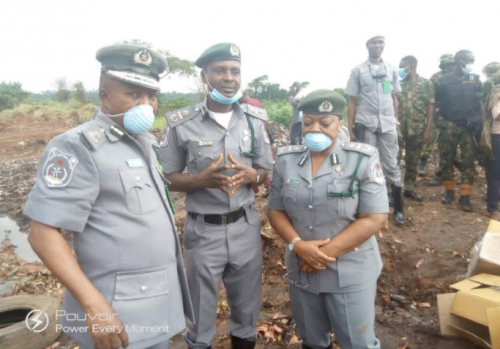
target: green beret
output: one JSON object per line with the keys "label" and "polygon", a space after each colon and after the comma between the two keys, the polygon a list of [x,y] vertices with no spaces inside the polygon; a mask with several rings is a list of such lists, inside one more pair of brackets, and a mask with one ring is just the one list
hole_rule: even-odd
{"label": "green beret", "polygon": [[297,109],[305,114],[314,115],[336,115],[342,118],[344,110],[346,106],[346,101],[344,97],[335,91],[323,89],[324,90],[317,90],[310,93],[302,99]]}
{"label": "green beret", "polygon": [[370,41],[374,40],[375,39],[381,39],[385,41],[385,37],[381,35],[375,35],[377,36],[373,36],[369,38],[366,42],[366,45],[368,45]]}
{"label": "green beret", "polygon": [[232,60],[241,61],[241,53],[239,48],[235,44],[227,43],[220,43],[210,47],[202,53],[200,57],[195,61],[196,66],[202,69],[206,67],[209,63],[217,61]]}
{"label": "green beret", "polygon": [[452,54],[445,54],[441,55],[439,61],[440,59],[440,65],[454,64],[454,55]]}
{"label": "green beret", "polygon": [[114,79],[155,90],[160,90],[160,83],[159,85],[160,75],[167,69],[167,62],[164,56],[156,51],[145,46],[130,44],[117,44],[104,47],[97,51],[96,58],[102,65],[102,72]]}
{"label": "green beret", "polygon": [[482,71],[484,75],[485,75],[488,77],[495,77],[500,76],[500,63],[496,62],[491,62],[484,67]]}

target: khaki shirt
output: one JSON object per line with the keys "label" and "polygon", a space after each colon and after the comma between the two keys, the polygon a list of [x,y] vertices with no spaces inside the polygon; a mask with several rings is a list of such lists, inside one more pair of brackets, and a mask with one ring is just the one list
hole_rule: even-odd
{"label": "khaki shirt", "polygon": [[[111,305],[128,329],[130,348],[144,348],[168,339],[185,328],[184,313],[191,319],[193,314],[185,277],[180,246],[174,223],[174,217],[168,203],[153,147],[157,145],[153,135],[146,133],[132,137],[101,112],[97,112],[95,119],[52,139],[43,153],[38,169],[36,182],[30,194],[23,213],[33,220],[51,226],[74,232],[74,249],[78,262],[85,274]],[[67,315],[59,320],[64,326],[86,328],[84,311],[70,293],[65,291],[63,307]],[[87,347],[93,346],[88,330],[86,333],[75,332],[69,334]],[[137,328],[156,326],[168,327],[168,332],[144,332],[129,329],[133,326]],[[76,315],[80,321],[74,321]]]}
{"label": "khaki shirt", "polygon": [[[357,98],[358,104],[357,111],[354,122],[364,124],[370,131],[375,132],[379,126],[383,133],[396,129],[396,120],[392,95],[401,92],[397,70],[391,65],[382,61],[378,69],[375,69],[373,64],[367,61],[353,68],[345,90],[345,94]],[[384,91],[384,84],[389,88]],[[378,80],[374,76],[381,76]]]}
{"label": "khaki shirt", "polygon": [[[285,211],[302,240],[320,240],[335,237],[355,221],[358,213],[389,213],[388,199],[384,176],[379,161],[378,153],[374,147],[360,143],[343,143],[338,139],[331,155],[327,158],[312,180],[311,175],[311,155],[306,146],[292,146],[280,148],[274,172],[268,208],[272,210]],[[331,263],[326,270],[311,275],[298,271],[299,256],[287,248],[285,256],[288,278],[292,282],[300,281],[305,290],[316,293],[324,292],[335,293],[353,292],[364,289],[367,283],[372,282],[380,275],[382,263],[376,238],[372,236],[356,249],[338,257],[336,261]],[[347,193],[361,154],[362,158],[353,182],[353,195],[338,196],[334,193]]]}
{"label": "khaki shirt", "polygon": [[[209,115],[206,101],[199,104],[166,114],[167,124],[160,146],[160,156],[165,174],[182,173],[186,167],[189,175],[198,174],[205,169],[223,153],[224,159],[221,164],[231,164],[227,158],[228,154],[232,155],[236,161],[248,166],[258,169],[268,169],[273,163],[273,158],[270,140],[265,122],[267,118],[267,114],[264,109],[245,104],[241,106],[237,103],[233,104],[234,110],[227,130],[221,126]],[[254,203],[255,197],[250,185],[246,185],[239,188],[235,194],[230,196],[218,189],[207,188],[186,193],[186,211],[201,214],[227,214]],[[252,141],[251,132],[247,118],[247,114],[254,130],[255,138],[255,155],[253,159],[243,154],[252,151]],[[230,176],[236,174],[235,170],[230,170],[225,173]]]}

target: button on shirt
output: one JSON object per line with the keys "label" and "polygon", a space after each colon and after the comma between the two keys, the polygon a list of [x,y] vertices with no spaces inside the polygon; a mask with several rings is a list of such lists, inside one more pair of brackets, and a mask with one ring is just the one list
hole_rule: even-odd
{"label": "button on shirt", "polygon": [[[165,174],[182,173],[186,166],[189,175],[197,174],[206,169],[222,152],[224,157],[222,164],[231,164],[227,158],[229,153],[240,163],[258,169],[268,169],[273,163],[272,152],[269,138],[263,121],[253,116],[249,117],[255,133],[255,146],[256,154],[253,159],[243,154],[252,151],[252,142],[251,131],[245,114],[237,103],[233,104],[234,110],[227,130],[222,127],[204,111],[208,110],[206,101],[193,108],[198,113],[195,117],[167,130],[168,142],[160,149],[160,156]],[[254,192],[249,184],[239,188],[235,194],[230,196],[216,188],[206,188],[186,193],[186,211],[201,214],[226,214],[252,204],[255,200]],[[227,170],[226,174],[231,176],[236,174],[236,170]]]}
{"label": "button on shirt", "polygon": [[[272,210],[285,211],[302,240],[320,240],[335,237],[355,221],[357,213],[385,213],[389,211],[386,187],[377,152],[371,146],[358,143],[346,143],[343,147],[338,140],[332,152],[337,154],[338,164],[332,164],[329,156],[317,172],[314,179],[311,178],[311,163],[309,151],[279,155],[275,167],[268,207]],[[331,292],[336,293],[353,292],[364,288],[367,282],[371,282],[379,276],[382,267],[382,263],[376,239],[372,236],[358,248],[338,257],[336,261],[331,263],[326,270],[310,275],[298,271],[299,257],[295,252],[286,249],[285,261],[287,266],[288,278],[292,281],[302,280],[302,284],[310,284],[304,290],[316,293],[321,292]],[[364,155],[356,176],[353,189],[360,191],[352,196],[337,197],[334,193],[347,192],[359,158],[360,152],[345,150],[345,147],[365,147],[373,152],[372,156]],[[302,167],[298,165],[305,153],[309,158]]]}
{"label": "button on shirt", "polygon": [[[356,97],[358,102],[357,112],[355,118],[355,123],[360,123],[366,126],[370,131],[375,132],[380,125],[382,132],[385,132],[396,129],[396,120],[392,95],[401,92],[401,89],[396,69],[391,65],[382,61],[378,67],[367,61],[352,69],[345,91],[345,94]],[[389,85],[390,91],[384,92],[383,86],[384,82]],[[379,79],[374,77],[380,76]]]}

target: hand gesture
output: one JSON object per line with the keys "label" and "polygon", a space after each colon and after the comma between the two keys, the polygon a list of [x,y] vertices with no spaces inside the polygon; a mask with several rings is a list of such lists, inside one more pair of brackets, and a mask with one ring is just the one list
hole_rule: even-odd
{"label": "hand gesture", "polygon": [[223,153],[221,153],[218,158],[211,163],[207,168],[200,173],[205,188],[217,188],[229,195],[232,195],[230,191],[227,189],[232,183],[231,177],[222,174],[221,172],[229,169],[232,167],[229,165],[220,165],[223,159]]}
{"label": "hand gesture", "polygon": [[330,257],[321,251],[319,247],[326,245],[331,239],[326,239],[324,240],[312,240],[308,241],[300,240],[296,242],[294,246],[294,250],[301,259],[303,265],[299,265],[302,271],[312,274],[319,270],[325,270],[327,266],[331,263],[336,260],[336,258]]}
{"label": "hand gesture", "polygon": [[233,182],[229,185],[231,188],[231,196],[243,185],[248,184],[252,184],[256,183],[257,177],[257,170],[251,167],[242,164],[238,162],[233,158],[231,154],[228,154],[228,160],[233,164],[229,167],[235,170],[239,173],[229,178]]}

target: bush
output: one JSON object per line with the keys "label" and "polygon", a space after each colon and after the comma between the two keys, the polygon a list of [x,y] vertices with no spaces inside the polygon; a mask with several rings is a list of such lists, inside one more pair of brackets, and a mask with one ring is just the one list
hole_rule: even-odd
{"label": "bush", "polygon": [[22,102],[28,97],[30,93],[22,89],[22,85],[19,83],[8,83],[2,82],[0,85],[0,111],[14,108]]}
{"label": "bush", "polygon": [[262,104],[264,104],[264,108],[267,112],[269,117],[269,122],[276,122],[282,125],[287,128],[290,128],[291,124],[291,121],[293,113],[293,108],[288,101],[284,101],[276,102],[266,101]]}

